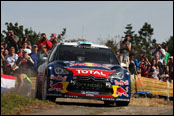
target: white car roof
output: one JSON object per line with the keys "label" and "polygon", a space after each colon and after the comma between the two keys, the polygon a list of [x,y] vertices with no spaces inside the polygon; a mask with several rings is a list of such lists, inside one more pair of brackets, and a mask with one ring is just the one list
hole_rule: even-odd
{"label": "white car roof", "polygon": [[61,42],[60,44],[74,46],[85,45],[89,45],[90,43],[91,47],[92,48],[108,48],[108,47],[104,45],[94,44],[91,42],[84,42],[78,41],[80,42]]}

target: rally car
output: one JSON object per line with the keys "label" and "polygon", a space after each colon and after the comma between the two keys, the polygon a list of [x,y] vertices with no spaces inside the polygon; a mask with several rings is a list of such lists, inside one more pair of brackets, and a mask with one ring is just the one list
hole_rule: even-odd
{"label": "rally car", "polygon": [[76,42],[70,43],[66,42],[62,42],[54,46],[50,53],[49,57],[47,59],[43,64],[39,66],[38,70],[38,74],[36,84],[36,97],[41,99],[55,101],[57,97],[70,98],[78,98],[95,99],[104,101],[105,104],[115,104],[115,102],[117,106],[126,106],[129,104],[131,92],[131,88],[130,73],[125,69],[121,67],[119,62],[116,56],[112,50],[106,46],[94,44],[89,42]]}

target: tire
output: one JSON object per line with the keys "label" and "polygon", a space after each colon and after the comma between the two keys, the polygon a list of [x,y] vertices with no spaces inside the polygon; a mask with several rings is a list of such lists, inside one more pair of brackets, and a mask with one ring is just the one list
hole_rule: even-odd
{"label": "tire", "polygon": [[129,102],[130,101],[116,101],[116,106],[128,106]]}
{"label": "tire", "polygon": [[110,106],[110,105],[114,106],[114,102],[112,101],[104,101],[104,104],[108,106]]}
{"label": "tire", "polygon": [[47,88],[48,90],[47,86],[48,82],[47,84],[47,78],[44,78],[43,82],[42,86],[43,84],[42,89],[42,100],[48,100],[52,102],[55,102],[56,98],[55,96],[47,96]]}
{"label": "tire", "polygon": [[35,92],[35,98],[40,99],[42,99],[42,91],[41,88],[42,90],[42,85],[43,84],[39,83],[38,78],[36,79]]}

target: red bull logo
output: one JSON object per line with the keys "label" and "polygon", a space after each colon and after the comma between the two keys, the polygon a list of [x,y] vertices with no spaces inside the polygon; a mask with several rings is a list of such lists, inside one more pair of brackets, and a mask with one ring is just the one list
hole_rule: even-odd
{"label": "red bull logo", "polygon": [[115,97],[122,96],[123,95],[127,97],[128,97],[130,96],[126,93],[128,92],[128,87],[126,87],[126,90],[121,87],[118,86],[118,85],[114,85],[112,86],[113,88],[113,92],[112,96]]}
{"label": "red bull logo", "polygon": [[68,91],[66,89],[69,83],[70,82],[61,82],[53,84],[53,81],[50,81],[50,89],[49,87],[48,91],[54,91],[52,90],[60,91],[62,93],[66,93]]}
{"label": "red bull logo", "polygon": [[128,80],[125,81],[121,80],[120,82],[116,80],[115,81],[115,85],[129,85],[129,84]]}
{"label": "red bull logo", "polygon": [[67,80],[67,76],[63,76],[59,75],[58,76],[50,75],[50,79],[58,80],[65,81]]}

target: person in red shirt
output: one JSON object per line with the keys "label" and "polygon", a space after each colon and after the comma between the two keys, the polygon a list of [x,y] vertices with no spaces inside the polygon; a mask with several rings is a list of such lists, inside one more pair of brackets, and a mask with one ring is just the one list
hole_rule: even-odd
{"label": "person in red shirt", "polygon": [[48,40],[47,39],[46,35],[47,34],[43,33],[41,34],[41,38],[37,43],[38,48],[41,49],[43,47],[41,46],[46,46],[48,52],[52,47],[52,43]]}
{"label": "person in red shirt", "polygon": [[140,66],[141,76],[146,77],[148,78],[149,76],[150,68],[151,64],[148,59],[147,57],[143,56],[142,55]]}
{"label": "person in red shirt", "polygon": [[53,45],[58,43],[56,33],[52,33],[50,37],[50,41],[51,41]]}

